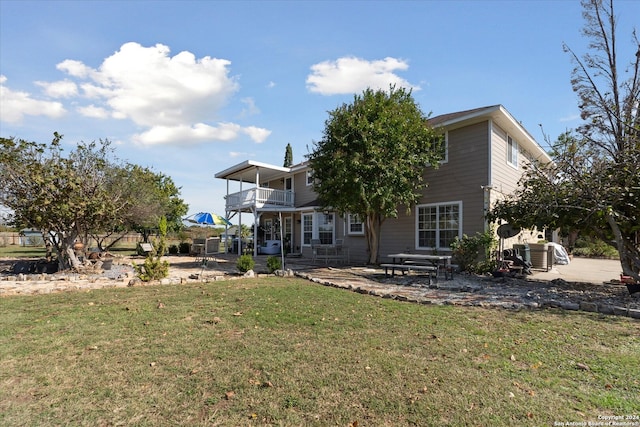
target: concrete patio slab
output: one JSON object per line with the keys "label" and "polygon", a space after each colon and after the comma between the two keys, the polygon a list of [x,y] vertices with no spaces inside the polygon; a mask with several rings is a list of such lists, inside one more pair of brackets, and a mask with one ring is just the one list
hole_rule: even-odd
{"label": "concrete patio slab", "polygon": [[538,280],[552,280],[560,278],[565,281],[571,282],[595,283],[600,284],[614,280],[620,280],[620,276],[622,268],[619,260],[586,258],[574,257],[570,264],[566,265],[555,265],[548,271],[534,269],[533,274],[530,278]]}

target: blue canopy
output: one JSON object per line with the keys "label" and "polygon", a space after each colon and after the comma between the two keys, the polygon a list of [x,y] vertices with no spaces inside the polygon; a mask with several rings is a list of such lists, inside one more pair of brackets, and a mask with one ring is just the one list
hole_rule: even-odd
{"label": "blue canopy", "polygon": [[186,218],[187,221],[194,223],[203,225],[220,226],[228,226],[232,225],[230,221],[223,217],[214,213],[204,212],[200,212]]}

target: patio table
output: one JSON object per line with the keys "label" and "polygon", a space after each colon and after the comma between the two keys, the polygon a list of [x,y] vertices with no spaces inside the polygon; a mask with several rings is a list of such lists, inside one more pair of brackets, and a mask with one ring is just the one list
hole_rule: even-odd
{"label": "patio table", "polygon": [[445,279],[453,279],[453,271],[451,267],[451,261],[452,257],[449,255],[435,255],[411,253],[394,253],[387,256],[393,259],[393,264],[408,264],[426,262],[430,265],[444,271]]}

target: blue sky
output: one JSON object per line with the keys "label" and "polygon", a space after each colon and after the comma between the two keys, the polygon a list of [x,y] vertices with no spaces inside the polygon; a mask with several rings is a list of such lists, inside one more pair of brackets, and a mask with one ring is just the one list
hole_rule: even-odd
{"label": "blue sky", "polygon": [[[225,181],[215,179],[213,174],[247,159],[282,165],[287,142],[293,146],[294,162],[300,162],[321,136],[328,113],[367,87],[388,88],[390,83],[410,88],[424,112],[436,115],[501,103],[544,145],[539,123],[552,138],[579,124],[577,100],[569,85],[572,62],[562,48],[564,42],[581,55],[588,45],[581,35],[583,24],[579,0],[475,1],[27,1],[0,0],[0,135],[48,143],[56,130],[70,147],[81,141],[108,139],[114,143],[117,157],[171,176],[191,210],[224,213]],[[631,60],[631,29],[640,23],[640,1],[620,0],[615,3],[618,26],[619,59]]]}

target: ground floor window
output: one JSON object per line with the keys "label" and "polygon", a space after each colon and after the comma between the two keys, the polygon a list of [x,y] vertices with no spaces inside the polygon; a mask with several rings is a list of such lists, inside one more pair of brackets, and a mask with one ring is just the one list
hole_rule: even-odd
{"label": "ground floor window", "polygon": [[322,213],[318,212],[316,213],[301,214],[302,230],[302,245],[307,246],[311,245],[311,239],[319,239],[321,244],[334,244],[335,228],[334,213]]}
{"label": "ground floor window", "polygon": [[417,206],[416,226],[417,232],[417,247],[421,249],[449,249],[451,244],[456,237],[462,237],[462,215],[461,202],[453,202],[451,203],[434,204]]}
{"label": "ground floor window", "polygon": [[301,219],[302,217],[302,246],[306,246],[310,245],[313,238],[313,214],[302,214]]}
{"label": "ground floor window", "polygon": [[317,213],[318,223],[318,236],[321,244],[334,244],[334,213]]}
{"label": "ground floor window", "polygon": [[348,214],[347,219],[347,226],[348,234],[353,235],[364,235],[364,225],[361,219],[357,215],[353,214]]}

